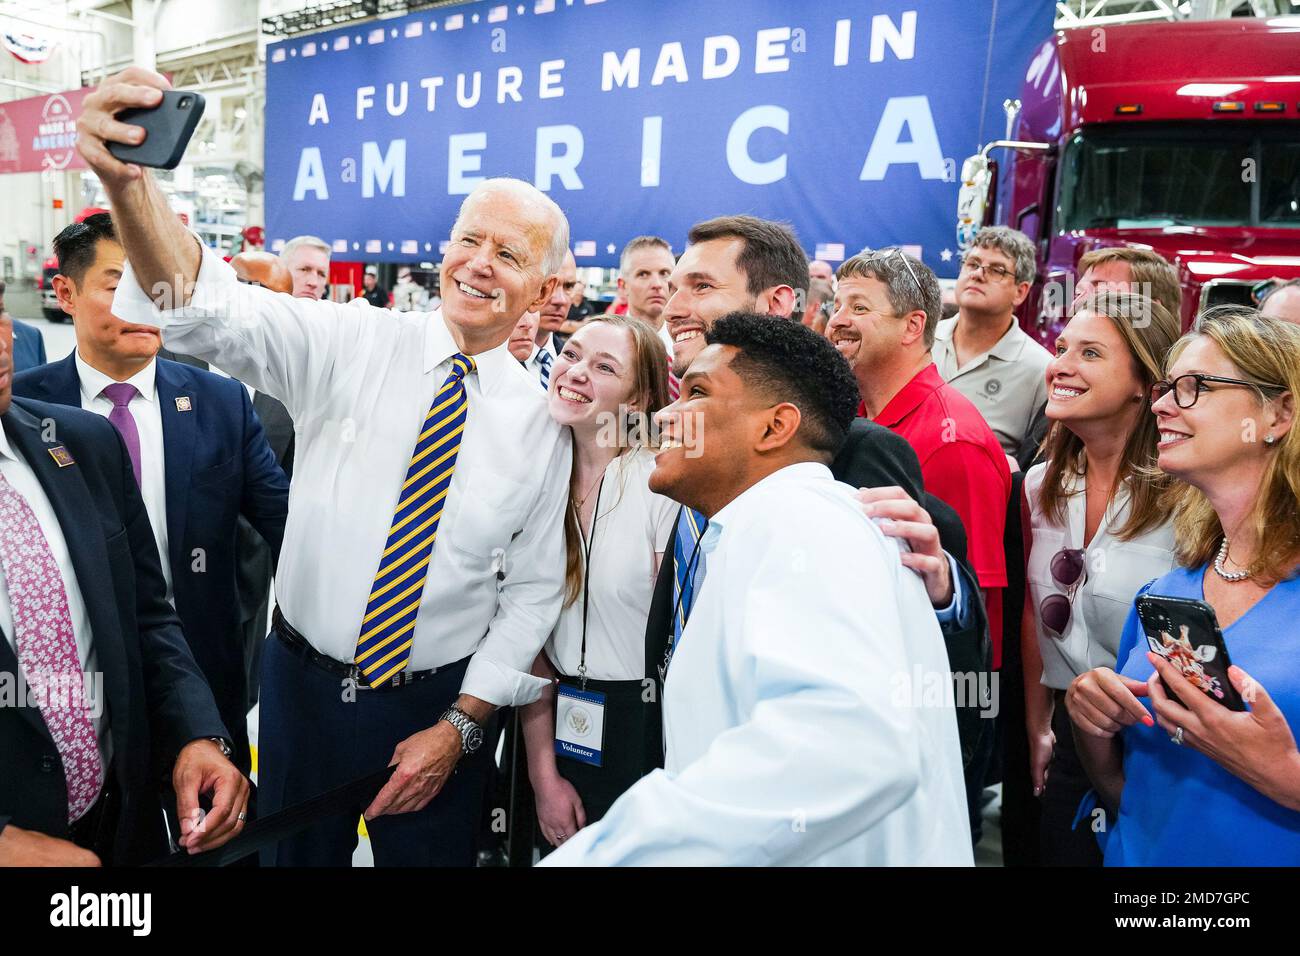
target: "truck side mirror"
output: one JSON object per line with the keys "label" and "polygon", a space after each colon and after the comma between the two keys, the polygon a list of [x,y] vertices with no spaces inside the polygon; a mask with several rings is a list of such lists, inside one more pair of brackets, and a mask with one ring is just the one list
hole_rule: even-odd
{"label": "truck side mirror", "polygon": [[956,236],[959,254],[964,255],[972,245],[975,235],[985,223],[990,200],[991,187],[996,180],[996,166],[982,153],[967,158],[963,163],[958,199]]}

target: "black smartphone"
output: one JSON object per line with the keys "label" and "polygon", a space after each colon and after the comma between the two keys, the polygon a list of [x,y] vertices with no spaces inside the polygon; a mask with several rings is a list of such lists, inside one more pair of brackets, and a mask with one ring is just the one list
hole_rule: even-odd
{"label": "black smartphone", "polygon": [[[1145,594],[1136,600],[1138,614],[1150,649],[1177,667],[1188,681],[1212,699],[1235,711],[1245,711],[1247,706],[1227,676],[1231,661],[1213,608],[1200,600]],[[1165,681],[1161,681],[1170,698],[1178,699]]]}
{"label": "black smartphone", "polygon": [[147,136],[139,145],[131,145],[113,142],[108,144],[109,152],[121,161],[161,169],[174,169],[179,163],[204,111],[205,99],[201,94],[189,91],[165,91],[158,106],[151,108],[131,108],[116,115],[119,121],[144,128]]}

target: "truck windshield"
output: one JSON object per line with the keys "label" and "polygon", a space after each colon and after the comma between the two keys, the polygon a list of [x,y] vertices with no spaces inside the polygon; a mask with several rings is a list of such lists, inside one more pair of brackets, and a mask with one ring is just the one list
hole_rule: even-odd
{"label": "truck windshield", "polygon": [[1061,179],[1059,221],[1063,230],[1110,228],[1147,228],[1181,225],[1300,228],[1300,123],[1261,124],[1217,122],[1211,123],[1128,125],[1089,128],[1075,135],[1066,150]]}

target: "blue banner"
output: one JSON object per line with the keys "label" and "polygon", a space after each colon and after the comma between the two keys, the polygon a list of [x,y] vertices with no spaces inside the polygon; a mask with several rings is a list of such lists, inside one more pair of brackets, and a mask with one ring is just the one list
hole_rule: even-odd
{"label": "blue banner", "polygon": [[625,242],[640,233],[662,235],[680,252],[691,223],[717,215],[743,213],[792,222],[809,255],[835,262],[865,246],[905,245],[945,276],[956,275],[956,202],[962,159],[1006,131],[1002,100],[1017,96],[1032,52],[1051,32],[1054,6],[1049,0],[911,0],[824,0],[797,4],[782,0],[484,0],[282,41],[268,47],[265,155],[268,248],[299,233],[317,234],[331,243],[340,261],[436,261],[464,195],[483,177],[509,175],[535,182],[567,211],[578,264],[612,266]]}

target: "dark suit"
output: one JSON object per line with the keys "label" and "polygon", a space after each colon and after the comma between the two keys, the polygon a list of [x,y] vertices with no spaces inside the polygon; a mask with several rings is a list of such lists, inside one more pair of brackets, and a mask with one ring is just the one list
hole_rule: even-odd
{"label": "dark suit", "polygon": [[[16,398],[0,421],[10,442],[35,473],[60,523],[86,609],[104,687],[113,753],[106,786],[118,795],[116,823],[108,848],[114,863],[143,863],[166,850],[159,795],[160,771],[169,770],[182,746],[195,739],[230,736],[184,638],[175,612],[165,599],[165,587],[154,538],[124,444],[112,426],[98,415]],[[0,707],[0,830],[8,823],[68,840],[66,787],[57,750],[38,709],[26,707]],[[19,664],[7,640],[0,638],[0,670],[17,675]],[[60,468],[48,451],[57,444],[65,448],[75,463]],[[58,441],[46,444],[41,433],[52,420]]]}
{"label": "dark suit", "polygon": [[[246,725],[248,691],[236,579],[236,519],[244,515],[278,555],[287,512],[288,481],[276,463],[245,389],[238,381],[162,359],[157,362],[156,387],[162,420],[169,561],[175,605],[187,638],[235,742],[234,763],[247,774],[250,764]],[[73,354],[66,359],[14,377],[14,394],[80,408],[80,385]]]}
{"label": "dark suit", "polygon": [[[242,514],[238,520],[237,573],[241,626],[243,634],[248,692],[247,706],[251,710],[258,698],[261,652],[263,643],[269,631],[270,584],[274,574],[276,561],[265,541]],[[295,448],[295,436],[293,422],[284,405],[276,399],[259,390],[253,396],[253,407],[277,461],[287,478],[291,480]],[[205,370],[209,369],[208,363],[200,359],[161,348],[158,357]]]}
{"label": "dark suit", "polygon": [[[918,458],[908,442],[889,429],[865,419],[855,419],[841,449],[830,466],[835,479],[857,488],[899,486],[926,509],[939,533],[942,546],[954,558],[973,612],[964,629],[955,622],[942,627],[952,670],[959,673],[988,672],[992,659],[986,616],[977,581],[966,560],[966,537],[960,518],[950,506],[925,491]],[[651,603],[646,635],[646,676],[658,681],[656,700],[663,699],[658,670],[663,662],[672,623],[675,562],[671,546],[664,554]],[[958,709],[958,724],[972,825],[976,825],[988,749],[991,742],[990,721],[980,717],[977,705]],[[652,735],[662,732],[661,724],[652,720]],[[658,749],[650,748],[652,753],[662,753],[662,738],[658,738]]]}
{"label": "dark suit", "polygon": [[42,365],[47,362],[45,347],[42,334],[36,327],[15,319],[13,323],[13,350],[14,374]]}

